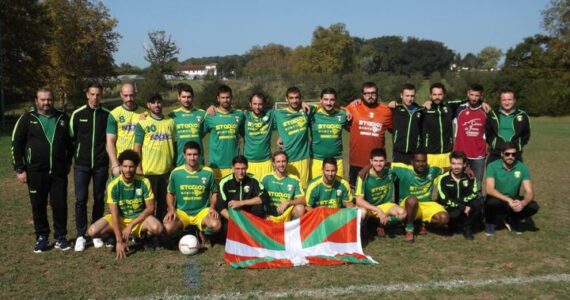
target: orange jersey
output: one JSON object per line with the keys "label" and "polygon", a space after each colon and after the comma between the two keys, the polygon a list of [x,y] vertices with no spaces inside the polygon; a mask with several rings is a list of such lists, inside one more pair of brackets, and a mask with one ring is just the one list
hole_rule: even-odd
{"label": "orange jersey", "polygon": [[363,103],[356,105],[349,105],[345,108],[352,114],[352,120],[350,128],[350,154],[349,165],[360,167],[366,166],[369,162],[370,151],[375,148],[385,148],[385,131],[392,128],[392,111],[388,106],[382,103],[372,109]]}

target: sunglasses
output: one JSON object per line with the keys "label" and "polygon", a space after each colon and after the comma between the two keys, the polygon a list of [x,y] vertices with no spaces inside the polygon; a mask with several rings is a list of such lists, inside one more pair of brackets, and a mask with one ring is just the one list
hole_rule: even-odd
{"label": "sunglasses", "polygon": [[504,152],[504,156],[507,157],[512,157],[510,156],[514,157],[516,156],[516,152]]}

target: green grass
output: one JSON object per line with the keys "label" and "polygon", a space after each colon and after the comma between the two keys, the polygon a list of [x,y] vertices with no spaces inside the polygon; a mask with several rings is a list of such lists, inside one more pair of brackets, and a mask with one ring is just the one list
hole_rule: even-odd
{"label": "green grass", "polygon": [[[414,245],[405,243],[402,237],[374,241],[365,246],[365,252],[380,262],[373,266],[350,265],[329,267],[309,266],[289,269],[265,270],[234,270],[223,262],[223,246],[217,246],[194,257],[184,257],[176,251],[160,249],[153,253],[138,252],[119,262],[109,250],[89,248],[83,253],[52,251],[41,254],[32,253],[34,237],[29,200],[25,186],[17,183],[8,155],[0,156],[0,217],[2,221],[0,228],[0,298],[121,298],[180,294],[189,295],[230,292],[277,291],[370,284],[396,284],[402,282],[415,282],[442,281],[458,279],[485,279],[513,276],[532,276],[550,274],[570,273],[570,249],[568,241],[570,234],[570,207],[566,198],[570,193],[570,178],[568,149],[570,145],[570,117],[560,118],[536,118],[532,120],[532,135],[530,144],[526,147],[524,159],[529,164],[541,210],[534,219],[541,231],[515,236],[501,229],[493,238],[487,238],[479,232],[473,242],[466,241],[460,236],[446,237],[434,234],[419,237]],[[471,287],[449,290],[430,290],[419,292],[386,293],[387,296],[422,298],[515,298],[566,298],[570,291],[567,281],[503,286]],[[74,201],[72,180],[70,176],[68,237],[75,237],[73,207]],[[187,273],[189,263],[199,269],[199,283],[189,285],[183,274]],[[0,148],[9,151],[9,136],[0,137]],[[340,298],[377,298],[379,295],[347,295]]]}

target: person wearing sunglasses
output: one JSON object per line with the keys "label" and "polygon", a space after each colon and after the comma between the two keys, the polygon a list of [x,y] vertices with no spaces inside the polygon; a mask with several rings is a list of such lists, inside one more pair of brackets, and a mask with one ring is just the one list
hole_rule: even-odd
{"label": "person wearing sunglasses", "polygon": [[[507,229],[512,232],[517,234],[521,234],[520,221],[530,217],[538,212],[539,208],[538,204],[534,200],[534,192],[532,183],[530,177],[528,166],[517,159],[518,152],[517,147],[514,143],[506,143],[501,153],[501,159],[490,163],[487,168],[486,187],[487,196],[485,209],[486,215],[486,223],[485,234],[490,237],[494,234],[499,215],[505,215],[504,222]],[[520,195],[521,184],[524,191],[524,196]]]}

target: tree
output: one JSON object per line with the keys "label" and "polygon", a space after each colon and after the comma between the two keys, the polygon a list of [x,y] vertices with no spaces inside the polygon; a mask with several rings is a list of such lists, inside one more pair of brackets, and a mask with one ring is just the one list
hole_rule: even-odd
{"label": "tree", "polygon": [[119,75],[124,74],[141,74],[143,73],[143,69],[140,68],[140,67],[132,65],[128,63],[121,63],[120,65],[116,66],[115,65],[114,72]]}
{"label": "tree", "polygon": [[46,83],[45,78],[38,70],[48,59],[44,50],[44,45],[49,42],[48,37],[48,26],[44,26],[47,21],[45,7],[34,0],[24,0],[20,1],[0,1],[0,80],[6,92],[6,101],[11,102],[23,99],[30,99],[36,89]]}
{"label": "tree", "polygon": [[455,54],[452,50],[448,49],[443,43],[430,40],[425,40],[409,37],[406,42],[405,46],[401,52],[399,73],[409,76],[415,73],[420,73],[424,76],[428,76],[433,72],[438,71],[442,73],[449,70],[454,58]]}
{"label": "tree", "polygon": [[477,57],[477,56],[472,53],[467,53],[463,58],[461,61],[461,66],[473,70],[471,69],[476,69],[479,65],[479,61]]}
{"label": "tree", "polygon": [[543,26],[546,31],[552,36],[556,37],[564,41],[568,42],[570,39],[570,0],[550,0],[550,7],[546,9],[542,12],[543,18]]}
{"label": "tree", "polygon": [[346,29],[344,24],[340,23],[336,23],[326,28],[320,26],[315,29],[311,45],[308,52],[302,55],[308,54],[302,58],[306,61],[301,62],[299,66],[301,70],[319,74],[336,74],[338,75],[351,72],[353,65],[353,50],[354,42],[349,33]]}
{"label": "tree", "polygon": [[256,77],[281,74],[289,69],[289,57],[292,51],[290,48],[277,44],[269,44],[262,47],[258,46],[254,46],[248,53],[249,59],[244,69],[244,73],[251,77]]}
{"label": "tree", "polygon": [[147,99],[151,94],[162,91],[167,88],[167,82],[164,75],[171,74],[175,74],[174,68],[178,61],[176,57],[180,50],[170,36],[167,36],[165,31],[159,31],[149,31],[148,36],[150,41],[150,45],[145,45],[145,60],[151,64],[144,74],[145,79],[143,81],[140,87],[139,94],[140,98]]}
{"label": "tree", "polygon": [[95,3],[87,0],[46,0],[40,3],[45,7],[48,20],[49,32],[49,41],[46,46],[46,51],[48,59],[48,63],[42,65],[43,71],[48,75],[48,82],[54,89],[56,95],[65,98],[70,94],[72,101],[83,102],[82,92],[84,80],[101,80],[113,75],[114,60],[113,55],[117,50],[117,45],[120,35],[113,31],[117,24],[117,20],[111,17],[107,8],[100,2]]}
{"label": "tree", "polygon": [[489,46],[482,49],[478,54],[477,59],[479,63],[479,67],[484,70],[495,70],[497,67],[499,61],[503,54],[502,50],[491,46]]}
{"label": "tree", "polygon": [[360,55],[361,59],[360,68],[368,74],[371,74],[379,72],[387,72],[396,73],[401,62],[401,51],[404,47],[405,43],[401,37],[397,36],[385,36],[381,37],[366,40],[361,48]]}

